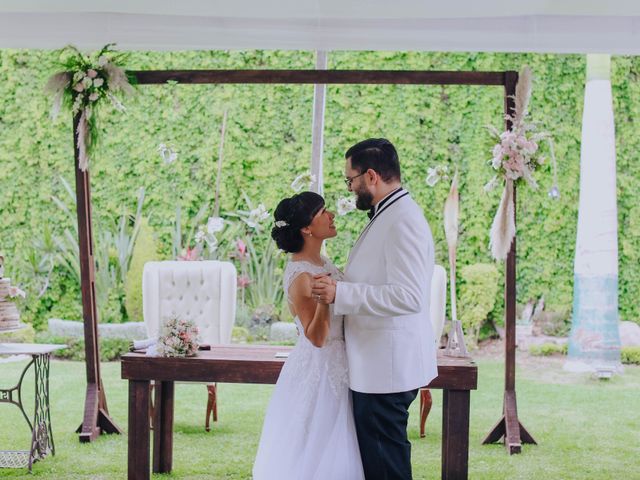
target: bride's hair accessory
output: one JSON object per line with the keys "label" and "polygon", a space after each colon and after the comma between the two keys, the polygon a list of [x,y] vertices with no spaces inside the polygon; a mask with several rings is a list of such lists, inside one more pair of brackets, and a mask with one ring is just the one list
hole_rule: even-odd
{"label": "bride's hair accessory", "polygon": [[323,197],[314,192],[306,191],[284,199],[279,202],[273,214],[274,218],[274,222],[271,235],[280,249],[288,253],[296,253],[300,251],[304,245],[306,236],[302,233],[301,229],[309,226],[312,222],[315,215],[323,208],[325,203]]}

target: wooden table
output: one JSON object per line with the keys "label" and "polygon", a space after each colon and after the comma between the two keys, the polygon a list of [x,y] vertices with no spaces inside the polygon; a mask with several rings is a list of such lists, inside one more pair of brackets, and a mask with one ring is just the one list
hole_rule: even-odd
{"label": "wooden table", "polygon": [[[288,352],[291,347],[265,346],[234,346],[213,346],[211,351],[201,351],[193,358],[171,358],[149,357],[135,352],[122,356],[122,378],[129,380],[129,392],[128,423],[129,428],[128,449],[128,479],[150,479],[150,400],[149,387],[151,379],[156,381],[154,418],[153,473],[169,473],[172,468],[172,443],[174,407],[174,381],[271,384],[276,382],[285,359],[275,357],[276,352]],[[477,388],[477,367],[471,360],[438,356],[439,375],[427,386],[432,389],[443,389],[442,468],[442,479],[467,479],[468,464],[470,391]]]}

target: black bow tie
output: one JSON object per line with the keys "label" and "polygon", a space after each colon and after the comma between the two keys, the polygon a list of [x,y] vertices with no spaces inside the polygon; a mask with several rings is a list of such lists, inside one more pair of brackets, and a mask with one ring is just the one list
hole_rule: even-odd
{"label": "black bow tie", "polygon": [[371,219],[372,219],[375,214],[375,207],[372,207],[367,213],[368,218]]}

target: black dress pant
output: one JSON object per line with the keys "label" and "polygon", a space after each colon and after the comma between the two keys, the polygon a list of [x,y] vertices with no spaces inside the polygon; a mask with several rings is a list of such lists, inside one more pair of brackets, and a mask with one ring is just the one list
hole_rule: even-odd
{"label": "black dress pant", "polygon": [[412,391],[386,394],[371,394],[352,391],[354,417],[359,446],[366,480],[411,480],[411,445],[407,438],[408,409],[418,393],[417,389]]}

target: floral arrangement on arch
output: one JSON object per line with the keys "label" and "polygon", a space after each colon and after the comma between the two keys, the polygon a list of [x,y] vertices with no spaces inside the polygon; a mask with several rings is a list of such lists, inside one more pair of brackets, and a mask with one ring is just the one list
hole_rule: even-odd
{"label": "floral arrangement on arch", "polygon": [[485,185],[484,190],[488,192],[504,184],[501,200],[490,229],[490,247],[492,256],[497,260],[504,260],[508,255],[516,232],[515,221],[515,208],[513,198],[514,182],[525,181],[530,187],[537,189],[538,185],[533,175],[536,169],[544,163],[544,158],[540,153],[539,145],[542,140],[550,140],[549,132],[536,132],[535,124],[527,121],[528,107],[531,96],[532,82],[530,67],[524,67],[519,75],[515,96],[515,107],[513,115],[507,115],[506,119],[512,121],[511,129],[500,132],[492,126],[487,127],[497,142],[493,148],[490,164],[497,174]]}
{"label": "floral arrangement on arch", "polygon": [[79,114],[76,132],[79,157],[79,168],[83,171],[87,170],[91,154],[98,141],[98,131],[96,119],[96,109],[106,99],[112,107],[121,112],[125,110],[124,105],[116,95],[121,94],[127,95],[133,93],[132,80],[122,68],[117,65],[124,55],[113,50],[114,44],[108,44],[96,53],[85,55],[73,46],[67,46],[60,52],[63,58],[62,65],[64,70],[51,76],[46,84],[45,91],[53,95],[52,118],[56,118],[64,104],[68,104],[75,118]]}
{"label": "floral arrangement on arch", "polygon": [[158,340],[157,349],[157,354],[164,357],[180,357],[195,356],[199,347],[198,336],[199,332],[198,328],[193,320],[170,318],[164,325],[162,329],[162,333]]}

